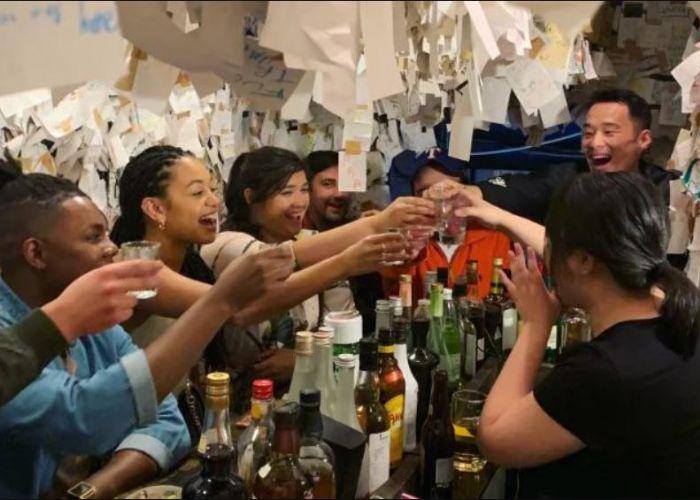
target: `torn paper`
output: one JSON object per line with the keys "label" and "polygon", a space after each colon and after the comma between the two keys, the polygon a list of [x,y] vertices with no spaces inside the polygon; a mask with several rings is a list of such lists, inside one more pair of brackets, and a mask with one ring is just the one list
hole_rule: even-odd
{"label": "torn paper", "polygon": [[338,189],[342,192],[364,192],[367,188],[367,153],[361,152],[354,154],[350,154],[340,150],[338,159],[339,163],[338,168]]}

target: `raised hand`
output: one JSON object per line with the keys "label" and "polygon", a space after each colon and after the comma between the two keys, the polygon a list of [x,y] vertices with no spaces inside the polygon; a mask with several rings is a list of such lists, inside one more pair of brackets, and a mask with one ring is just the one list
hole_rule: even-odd
{"label": "raised hand", "polygon": [[529,323],[544,328],[541,330],[547,332],[558,316],[561,308],[559,301],[554,292],[548,291],[545,286],[542,276],[537,265],[537,258],[535,252],[530,246],[527,250],[527,262],[522,246],[516,242],[514,246],[515,252],[510,252],[511,279],[502,271],[500,271],[502,279],[510,295],[515,302],[520,316],[524,323]]}
{"label": "raised hand", "polygon": [[341,254],[348,275],[360,275],[381,269],[386,262],[399,261],[408,261],[411,257],[411,249],[409,244],[406,240],[403,235],[396,233],[385,233],[366,237],[348,248]]}
{"label": "raised hand", "polygon": [[380,232],[389,228],[401,228],[414,225],[429,226],[435,224],[435,207],[433,202],[426,199],[414,197],[399,197],[381,212],[377,216],[380,223]]}
{"label": "raised hand", "polygon": [[43,312],[51,318],[63,335],[67,342],[71,342],[81,335],[98,332],[125,321],[133,315],[133,309],[139,300],[127,292],[154,288],[158,286],[157,274],[164,265],[159,261],[131,260],[107,265],[89,272],[77,279],[66,288],[60,296],[42,307]]}

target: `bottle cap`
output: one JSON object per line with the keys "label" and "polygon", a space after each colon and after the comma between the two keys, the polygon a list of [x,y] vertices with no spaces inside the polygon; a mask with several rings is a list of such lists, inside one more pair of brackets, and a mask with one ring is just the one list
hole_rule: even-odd
{"label": "bottle cap", "polygon": [[418,306],[420,306],[429,307],[430,303],[430,300],[428,299],[423,298],[418,300]]}
{"label": "bottle cap", "polygon": [[438,281],[444,284],[446,284],[448,280],[448,268],[446,267],[439,267],[437,271],[437,275]]}
{"label": "bottle cap", "polygon": [[503,259],[498,257],[493,259],[493,265],[496,267],[502,267],[503,265]]}
{"label": "bottle cap", "polygon": [[324,321],[329,327],[333,328],[334,332],[333,343],[344,345],[358,343],[362,337],[362,330],[363,326],[362,317],[356,310],[331,312],[326,316]]}
{"label": "bottle cap", "polygon": [[401,274],[400,277],[400,283],[412,283],[412,279],[411,275],[407,274]]}
{"label": "bottle cap", "polygon": [[230,378],[229,374],[225,372],[212,372],[206,375],[206,394],[210,396],[224,396],[228,395]]}
{"label": "bottle cap", "polygon": [[273,398],[273,381],[268,379],[257,379],[253,381],[252,388],[252,398],[259,400],[267,400]]}
{"label": "bottle cap", "polygon": [[314,388],[305,388],[300,391],[300,405],[302,408],[317,409],[320,407],[321,393],[318,389]]}
{"label": "bottle cap", "polygon": [[349,368],[354,368],[356,364],[356,359],[355,355],[347,353],[343,353],[336,357],[335,356],[334,362],[338,367]]}
{"label": "bottle cap", "polygon": [[392,304],[390,300],[386,300],[382,299],[376,301],[375,311],[382,311],[391,310],[392,308]]}
{"label": "bottle cap", "polygon": [[444,300],[452,300],[452,289],[446,288],[444,288],[443,291],[443,296]]}
{"label": "bottle cap", "polygon": [[320,345],[330,345],[333,339],[334,334],[332,328],[328,327],[320,327],[317,332],[313,332],[313,339],[315,344]]}
{"label": "bottle cap", "polygon": [[295,402],[286,402],[274,410],[274,421],[276,427],[296,427],[299,414],[299,404]]}
{"label": "bottle cap", "polygon": [[313,338],[311,332],[304,331],[300,331],[296,333],[296,337],[295,352],[297,355],[308,356],[313,355]]}

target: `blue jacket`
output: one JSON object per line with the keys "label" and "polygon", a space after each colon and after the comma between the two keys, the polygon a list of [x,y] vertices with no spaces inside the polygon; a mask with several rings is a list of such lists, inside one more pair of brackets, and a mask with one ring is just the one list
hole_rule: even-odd
{"label": "blue jacket", "polygon": [[[144,353],[133,344],[129,335],[117,326],[95,334],[83,337],[70,345],[69,352],[77,367],[75,374],[68,373],[62,358],[58,356],[44,368],[38,378],[0,409],[0,498],[37,497],[50,488],[60,459],[66,455],[99,455],[123,449],[138,450],[153,458],[162,469],[167,469],[188,452],[190,445],[189,434],[174,397],[170,394],[158,405],[153,381]],[[32,311],[0,278],[0,327],[6,327],[17,323]]]}

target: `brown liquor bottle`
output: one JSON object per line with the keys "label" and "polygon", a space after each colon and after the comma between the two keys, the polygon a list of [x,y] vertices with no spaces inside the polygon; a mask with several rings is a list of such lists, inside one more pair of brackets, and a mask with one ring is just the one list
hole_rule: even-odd
{"label": "brown liquor bottle", "polygon": [[390,469],[398,468],[403,455],[403,421],[405,397],[405,381],[397,360],[394,355],[395,348],[393,332],[382,328],[379,332],[379,367],[380,389],[380,401],[387,411],[391,425],[390,430],[391,436]]}

